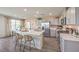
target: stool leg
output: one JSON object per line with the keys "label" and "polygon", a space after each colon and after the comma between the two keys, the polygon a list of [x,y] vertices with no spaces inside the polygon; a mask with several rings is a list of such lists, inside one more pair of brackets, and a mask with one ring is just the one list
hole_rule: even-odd
{"label": "stool leg", "polygon": [[22,40],[21,38],[20,46],[20,50],[21,52],[21,48]]}
{"label": "stool leg", "polygon": [[15,50],[16,52],[17,41],[15,44]]}
{"label": "stool leg", "polygon": [[16,38],[15,47],[15,52],[16,50],[18,40]]}
{"label": "stool leg", "polygon": [[30,53],[31,51],[31,41],[29,41],[29,46],[30,44],[29,48]]}
{"label": "stool leg", "polygon": [[35,48],[35,42],[33,38],[33,43]]}
{"label": "stool leg", "polygon": [[25,40],[23,49],[23,53],[24,51],[26,42],[26,38]]}

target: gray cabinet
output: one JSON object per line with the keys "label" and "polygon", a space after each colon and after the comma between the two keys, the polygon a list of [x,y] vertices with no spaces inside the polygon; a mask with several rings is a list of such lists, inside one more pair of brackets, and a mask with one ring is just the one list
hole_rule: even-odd
{"label": "gray cabinet", "polygon": [[75,14],[76,24],[79,25],[79,7],[76,7],[75,10]]}
{"label": "gray cabinet", "polygon": [[79,25],[79,7],[71,7],[69,8],[68,8],[65,12],[59,19],[59,23],[61,26],[61,19],[64,17],[66,17],[66,23],[67,25],[72,24],[74,24]]}
{"label": "gray cabinet", "polygon": [[61,52],[79,52],[79,38],[74,37],[73,35],[67,34],[60,34],[60,46]]}
{"label": "gray cabinet", "polygon": [[56,37],[56,29],[52,28],[50,28],[50,36],[52,37]]}
{"label": "gray cabinet", "polygon": [[79,7],[73,7],[69,8],[66,12],[66,24],[74,24],[79,25]]}
{"label": "gray cabinet", "polygon": [[60,39],[60,48],[61,52],[64,52],[64,41],[61,37]]}
{"label": "gray cabinet", "polygon": [[75,9],[76,8],[72,7],[68,9],[66,13],[66,24],[76,24],[75,19]]}

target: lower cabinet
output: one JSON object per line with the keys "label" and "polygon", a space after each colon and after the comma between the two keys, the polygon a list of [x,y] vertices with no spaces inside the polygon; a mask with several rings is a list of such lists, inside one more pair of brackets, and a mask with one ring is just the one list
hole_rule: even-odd
{"label": "lower cabinet", "polygon": [[56,37],[56,29],[50,28],[50,36],[52,37]]}
{"label": "lower cabinet", "polygon": [[61,52],[64,52],[64,41],[61,37],[60,39],[60,48]]}
{"label": "lower cabinet", "polygon": [[60,48],[61,52],[79,52],[79,41],[77,41],[65,40],[67,38],[60,38]]}

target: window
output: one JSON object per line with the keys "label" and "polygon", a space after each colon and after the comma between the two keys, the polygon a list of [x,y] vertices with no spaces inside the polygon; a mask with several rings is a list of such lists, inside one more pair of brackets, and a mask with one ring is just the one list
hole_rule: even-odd
{"label": "window", "polygon": [[28,30],[31,29],[31,23],[27,21],[25,24],[25,26]]}
{"label": "window", "polygon": [[16,25],[16,30],[20,30],[21,26],[21,21],[19,20],[17,20],[15,21]]}
{"label": "window", "polygon": [[27,22],[27,28],[30,29],[31,29],[31,23],[29,22]]}
{"label": "window", "polygon": [[12,19],[11,22],[11,30],[20,30],[21,26],[21,21],[19,20]]}

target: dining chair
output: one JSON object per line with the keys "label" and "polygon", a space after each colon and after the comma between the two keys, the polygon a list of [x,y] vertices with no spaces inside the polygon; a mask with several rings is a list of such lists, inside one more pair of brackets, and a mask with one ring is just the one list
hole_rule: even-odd
{"label": "dining chair", "polygon": [[17,33],[16,34],[16,38],[15,49],[16,50],[17,43],[19,43],[20,47],[20,52],[21,50],[22,42],[23,36]]}
{"label": "dining chair", "polygon": [[24,53],[26,46],[26,44],[28,41],[29,45],[27,45],[29,47],[29,51],[31,51],[32,46],[31,48],[32,42],[33,40],[33,44],[35,48],[35,42],[32,36],[30,35],[25,35],[24,37],[25,39],[23,51]]}

